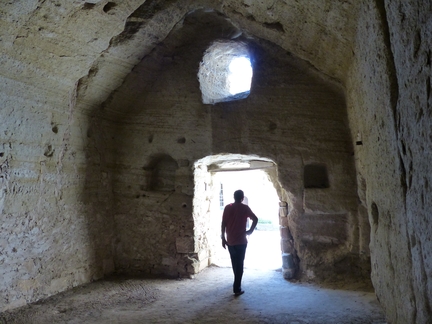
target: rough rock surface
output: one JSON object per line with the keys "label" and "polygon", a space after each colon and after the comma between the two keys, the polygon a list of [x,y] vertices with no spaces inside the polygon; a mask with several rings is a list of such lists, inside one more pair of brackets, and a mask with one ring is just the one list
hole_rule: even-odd
{"label": "rough rock surface", "polygon": [[[133,0],[117,2],[104,0],[42,1],[5,1],[0,7],[0,117],[0,311],[15,308],[118,271],[164,273],[173,276],[192,275],[208,265],[210,250],[207,235],[206,195],[197,195],[204,190],[204,181],[194,183],[195,162],[212,155],[230,153],[274,161],[278,169],[271,174],[282,202],[288,205],[287,216],[281,216],[282,251],[297,256],[299,275],[316,278],[345,276],[347,271],[358,277],[369,275],[369,257],[372,281],[389,323],[427,323],[432,316],[431,169],[431,32],[431,1],[341,1]],[[250,96],[246,100],[207,106],[201,103],[197,73],[202,54],[214,38],[231,39],[234,35],[249,43],[254,57],[254,77]],[[326,166],[329,188],[304,188],[304,171],[315,165]],[[212,183],[203,164],[202,179]]]}
{"label": "rough rock surface", "polygon": [[348,112],[353,137],[359,137],[363,144],[355,146],[355,150],[359,197],[368,211],[371,233],[372,279],[379,299],[383,305],[390,323],[428,323],[432,317],[431,231],[430,215],[431,205],[429,184],[431,179],[430,166],[428,160],[431,150],[430,43],[431,26],[426,13],[431,11],[431,3],[418,1],[409,6],[402,2],[377,1],[368,3],[359,13],[358,28],[355,51],[356,57],[352,65],[347,90]]}

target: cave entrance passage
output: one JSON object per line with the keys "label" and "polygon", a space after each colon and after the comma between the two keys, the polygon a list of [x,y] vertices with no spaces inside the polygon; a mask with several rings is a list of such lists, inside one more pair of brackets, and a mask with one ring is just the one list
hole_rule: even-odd
{"label": "cave entrance passage", "polygon": [[[208,246],[209,264],[225,267],[231,266],[228,250],[224,250],[221,245],[220,234],[220,228],[224,206],[234,201],[233,195],[234,191],[240,189],[244,191],[245,197],[243,203],[247,204],[258,217],[259,221],[256,229],[250,237],[246,254],[245,263],[246,268],[269,270],[281,269],[282,265],[281,241],[279,225],[279,199],[271,173],[276,174],[276,165],[270,161],[231,161],[227,160],[222,163],[211,163],[204,167],[195,169],[195,199],[194,208],[196,217],[202,220],[207,218],[206,233],[202,233],[206,238],[205,242]],[[200,181],[204,181],[204,191],[197,190]]]}
{"label": "cave entrance passage", "polygon": [[[279,207],[279,200],[275,189],[273,185],[269,180],[267,174],[262,170],[252,170],[250,171],[242,171],[220,172],[216,173],[213,180],[217,188],[219,188],[219,205],[213,204],[211,210],[212,215],[217,217],[221,222],[224,205],[234,202],[233,195],[234,191],[240,189],[244,191],[245,197],[243,203],[248,205],[259,218],[259,222],[253,234],[249,237],[245,263],[245,268],[268,269],[277,269],[282,267],[280,244],[280,237],[278,213]],[[229,266],[231,265],[228,251],[223,249],[219,244],[214,252],[213,264],[220,266]],[[216,226],[220,233],[220,222]]]}

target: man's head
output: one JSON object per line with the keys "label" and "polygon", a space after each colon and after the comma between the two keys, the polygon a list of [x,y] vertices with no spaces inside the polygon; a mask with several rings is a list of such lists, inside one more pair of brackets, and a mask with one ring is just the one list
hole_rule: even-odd
{"label": "man's head", "polygon": [[234,198],[235,202],[242,202],[244,198],[244,194],[242,190],[238,190],[234,192]]}

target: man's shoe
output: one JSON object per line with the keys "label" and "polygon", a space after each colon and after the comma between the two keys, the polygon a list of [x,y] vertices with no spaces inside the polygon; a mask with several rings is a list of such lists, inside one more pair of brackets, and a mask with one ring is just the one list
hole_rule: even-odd
{"label": "man's shoe", "polygon": [[242,290],[233,294],[236,296],[239,296],[243,294],[244,294],[244,292],[246,291]]}

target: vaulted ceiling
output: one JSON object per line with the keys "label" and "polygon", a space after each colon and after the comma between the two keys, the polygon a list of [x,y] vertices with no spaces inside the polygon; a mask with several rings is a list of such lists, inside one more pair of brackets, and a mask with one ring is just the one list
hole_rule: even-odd
{"label": "vaulted ceiling", "polygon": [[104,0],[72,1],[34,1],[5,2],[0,9],[4,65],[5,76],[10,67],[19,66],[23,72],[17,77],[26,83],[36,84],[40,87],[70,92],[71,86],[79,81],[79,101],[87,107],[101,104],[121,83],[123,79],[140,60],[149,53],[175,28],[180,28],[186,15],[198,9],[206,11],[217,11],[232,23],[234,27],[226,32],[226,38],[234,37],[241,33],[271,41],[296,56],[308,62],[318,70],[343,84],[353,53],[353,39],[356,28],[357,1],[307,1],[285,0],[259,1],[173,0],[166,1],[156,0],[133,0],[117,2]]}

